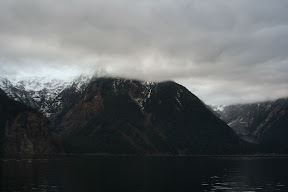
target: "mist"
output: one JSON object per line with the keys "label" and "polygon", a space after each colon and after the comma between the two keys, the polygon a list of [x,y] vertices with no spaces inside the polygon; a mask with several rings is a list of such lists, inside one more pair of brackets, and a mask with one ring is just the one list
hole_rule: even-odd
{"label": "mist", "polygon": [[153,81],[173,80],[185,86],[207,104],[226,104],[255,102],[274,99],[288,96],[288,61],[287,57],[288,43],[288,2],[283,0],[276,1],[262,0],[230,0],[208,1],[195,0],[163,1],[148,0],[148,1],[128,0],[114,1],[110,0],[86,1],[67,0],[62,1],[48,0],[39,1],[35,0],[20,1],[12,0],[1,0],[0,5],[0,76],[30,76],[34,75],[62,77],[75,76],[83,73],[92,74],[96,71],[102,70],[111,76]]}

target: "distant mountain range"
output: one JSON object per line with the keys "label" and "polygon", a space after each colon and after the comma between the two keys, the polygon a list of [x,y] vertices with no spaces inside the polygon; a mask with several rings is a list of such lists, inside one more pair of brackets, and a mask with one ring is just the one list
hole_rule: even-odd
{"label": "distant mountain range", "polygon": [[235,132],[238,135],[242,138],[250,142],[254,143],[272,145],[281,145],[288,146],[288,98],[284,98],[273,101],[269,101],[249,104],[244,104],[225,106],[211,106],[212,109],[217,113],[219,117],[227,123]]}
{"label": "distant mountain range", "polygon": [[[121,78],[99,77],[91,77],[83,76],[65,81],[55,80],[48,80],[44,78],[32,78],[17,80],[0,78],[1,97],[0,101],[1,123],[1,138],[0,148],[3,153],[76,153],[111,154],[172,155],[207,154],[235,154],[260,151],[264,151],[240,139],[237,134],[249,142],[248,137],[253,137],[255,143],[266,143],[262,136],[267,135],[265,130],[268,125],[271,131],[277,123],[265,124],[264,128],[255,128],[254,132],[247,128],[236,126],[229,124],[233,130],[223,121],[230,121],[236,123],[236,119],[242,114],[236,108],[234,116],[224,116],[225,111],[229,111],[229,107],[218,107],[215,113],[199,99],[184,87],[172,81],[162,82],[145,82]],[[268,116],[275,121],[281,120],[280,115],[286,110],[281,108],[277,114],[279,118]],[[287,116],[285,112],[283,118]],[[239,122],[243,121],[240,117]]]}

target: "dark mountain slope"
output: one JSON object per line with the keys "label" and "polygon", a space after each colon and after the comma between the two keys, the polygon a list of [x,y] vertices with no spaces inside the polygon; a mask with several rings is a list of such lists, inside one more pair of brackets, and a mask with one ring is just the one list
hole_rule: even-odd
{"label": "dark mountain slope", "polygon": [[14,101],[6,96],[4,92],[0,88],[0,153],[10,153],[8,154],[17,153],[50,153],[55,152],[55,144],[53,139],[49,130],[49,121],[40,114],[33,109],[26,106],[20,102]]}
{"label": "dark mountain slope", "polygon": [[80,100],[70,105],[57,116],[57,123],[56,127],[63,140],[63,144],[66,150],[70,152],[97,153],[128,154],[179,154],[212,153],[239,153],[240,147],[238,138],[234,133],[226,124],[209,111],[201,101],[184,87],[173,82],[153,83],[147,83],[138,81],[130,80],[107,78],[94,78],[90,83]]}

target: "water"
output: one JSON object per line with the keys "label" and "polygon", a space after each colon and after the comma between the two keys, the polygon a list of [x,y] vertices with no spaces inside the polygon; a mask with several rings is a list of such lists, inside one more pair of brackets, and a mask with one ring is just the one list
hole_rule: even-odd
{"label": "water", "polygon": [[55,157],[43,158],[0,159],[0,191],[84,191],[120,191],[177,191],[273,191],[288,191],[288,158],[284,157],[202,157],[108,157],[86,156],[57,156]]}

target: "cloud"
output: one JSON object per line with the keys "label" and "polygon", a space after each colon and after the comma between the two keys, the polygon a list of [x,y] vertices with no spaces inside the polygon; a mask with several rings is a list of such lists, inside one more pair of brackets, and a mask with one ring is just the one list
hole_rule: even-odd
{"label": "cloud", "polygon": [[186,86],[208,104],[224,104],[250,102],[288,96],[288,80],[287,76],[288,68],[287,52],[288,48],[288,2],[284,0],[275,1],[265,0],[221,0],[217,1],[201,0],[149,0],[145,1],[135,0],[126,0],[116,1],[108,0],[88,1],[65,0],[61,1],[51,0],[29,0],[25,1],[9,0],[1,0],[0,5],[0,70],[2,75],[33,74],[37,71],[47,72],[51,74],[58,70],[68,74],[93,71],[103,67],[113,75],[150,80],[163,80],[172,79]]}

